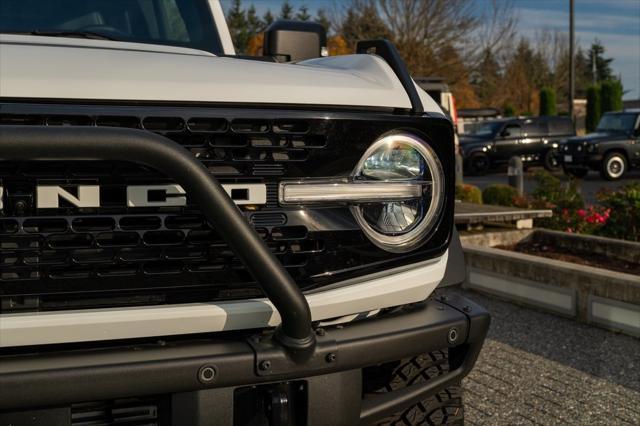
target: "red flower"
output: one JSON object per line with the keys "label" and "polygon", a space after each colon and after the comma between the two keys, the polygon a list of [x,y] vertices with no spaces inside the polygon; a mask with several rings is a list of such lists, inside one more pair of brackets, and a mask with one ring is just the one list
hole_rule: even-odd
{"label": "red flower", "polygon": [[577,212],[578,216],[583,217],[585,217],[587,213],[586,212],[584,209],[579,209]]}

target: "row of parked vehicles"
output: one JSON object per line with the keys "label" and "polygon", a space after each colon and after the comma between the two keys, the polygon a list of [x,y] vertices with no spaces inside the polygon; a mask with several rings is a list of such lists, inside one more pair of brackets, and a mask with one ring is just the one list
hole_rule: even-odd
{"label": "row of parked vehicles", "polygon": [[640,110],[627,110],[620,112],[611,112],[603,115],[595,132],[582,136],[576,136],[572,121],[567,117],[548,117],[508,118],[485,121],[477,125],[469,132],[460,137],[460,152],[463,157],[465,172],[471,174],[484,174],[493,169],[507,164],[510,158],[515,156],[520,157],[525,166],[541,165],[550,171],[564,170],[566,174],[580,178],[584,177],[590,170],[598,170],[604,179],[613,180],[621,178],[630,168],[640,166]]}

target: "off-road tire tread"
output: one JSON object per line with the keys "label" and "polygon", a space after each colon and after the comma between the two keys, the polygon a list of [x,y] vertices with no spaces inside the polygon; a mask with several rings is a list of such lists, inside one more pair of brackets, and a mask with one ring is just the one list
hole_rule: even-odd
{"label": "off-road tire tread", "polygon": [[[375,425],[384,426],[444,425],[464,425],[464,415],[461,386],[457,384],[441,391],[431,397],[420,402],[380,421]],[[379,392],[391,392],[411,385],[425,382],[433,378],[449,372],[448,355],[447,351],[436,351],[428,354],[424,354],[408,359],[402,360],[398,366],[394,369],[388,382]]]}

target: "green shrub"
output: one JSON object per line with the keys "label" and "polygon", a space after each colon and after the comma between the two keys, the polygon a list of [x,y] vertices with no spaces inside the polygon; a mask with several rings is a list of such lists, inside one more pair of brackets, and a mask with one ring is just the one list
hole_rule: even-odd
{"label": "green shrub", "polygon": [[584,208],[584,202],[582,196],[578,191],[574,181],[563,182],[558,178],[543,170],[540,170],[534,176],[536,186],[531,195],[530,203],[532,207],[537,208],[551,209],[554,215],[550,218],[540,219],[535,222],[540,226],[548,228],[566,230],[566,222],[563,218],[563,212],[566,210],[572,211]]}
{"label": "green shrub", "polygon": [[464,202],[476,203],[477,204],[482,204],[482,193],[480,189],[476,186],[467,184],[456,184],[455,193],[457,199]]}
{"label": "green shrub", "polygon": [[611,111],[619,111],[623,109],[622,98],[623,92],[621,82],[618,80],[609,80],[601,83],[601,112],[603,113]]}
{"label": "green shrub", "polygon": [[610,216],[605,225],[598,230],[598,234],[603,236],[634,241],[640,241],[640,183],[632,183],[615,190],[601,191],[598,195],[598,200],[601,205],[610,210]]}
{"label": "green shrub", "polygon": [[506,206],[514,206],[514,201],[518,196],[517,190],[513,187],[508,185],[500,184],[494,184],[484,189],[482,193],[482,198],[484,203],[488,204]]}
{"label": "green shrub", "polygon": [[600,103],[600,90],[598,86],[590,86],[587,90],[586,124],[586,128],[587,132],[594,132],[596,129],[601,116]]}
{"label": "green shrub", "polygon": [[516,116],[515,115],[515,109],[512,105],[508,104],[505,104],[503,108],[503,116],[508,117]]}
{"label": "green shrub", "polygon": [[551,88],[546,88],[540,89],[539,98],[539,116],[553,116],[557,114],[556,107],[556,96],[555,91]]}

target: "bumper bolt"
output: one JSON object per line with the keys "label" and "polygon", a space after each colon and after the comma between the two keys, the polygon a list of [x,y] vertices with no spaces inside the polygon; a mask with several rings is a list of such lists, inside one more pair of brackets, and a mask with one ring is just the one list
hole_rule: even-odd
{"label": "bumper bolt", "polygon": [[263,360],[259,365],[259,369],[263,371],[269,370],[271,368],[271,364],[270,361],[266,360]]}
{"label": "bumper bolt", "polygon": [[337,357],[335,353],[329,353],[328,355],[327,353],[326,359],[325,357],[327,363],[332,363],[336,361]]}
{"label": "bumper bolt", "polygon": [[204,365],[206,366],[201,367],[198,372],[198,378],[201,383],[206,384],[211,383],[217,376],[217,372],[214,366],[208,365]]}
{"label": "bumper bolt", "polygon": [[318,328],[316,331],[316,335],[319,336],[324,336],[325,334],[325,330],[322,328]]}
{"label": "bumper bolt", "polygon": [[456,328],[451,328],[448,333],[447,338],[449,343],[451,344],[455,343],[458,337],[458,332]]}

